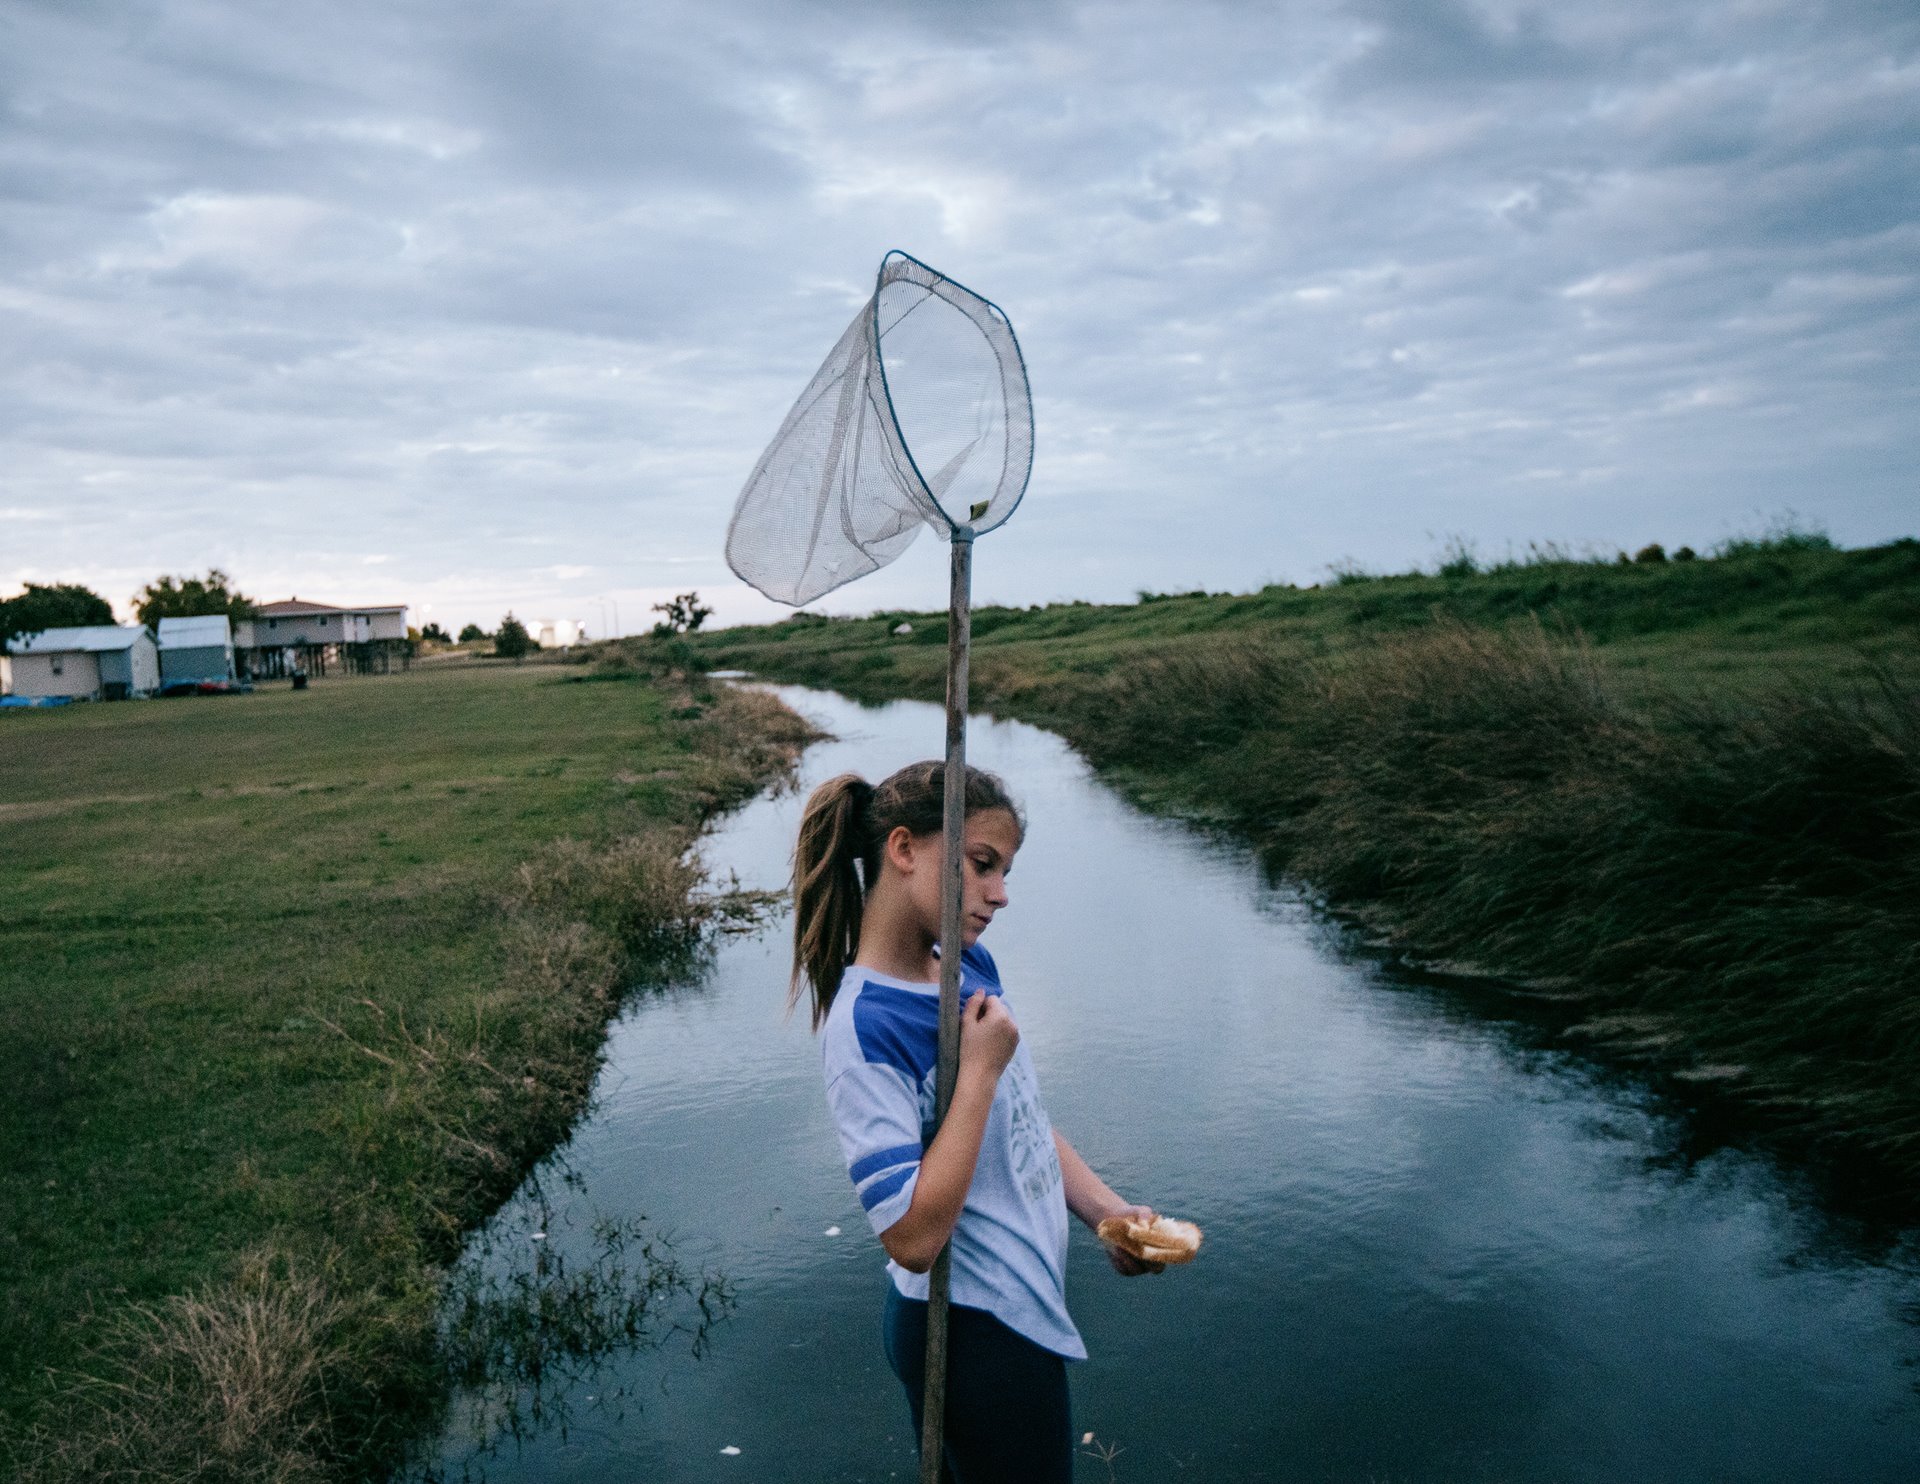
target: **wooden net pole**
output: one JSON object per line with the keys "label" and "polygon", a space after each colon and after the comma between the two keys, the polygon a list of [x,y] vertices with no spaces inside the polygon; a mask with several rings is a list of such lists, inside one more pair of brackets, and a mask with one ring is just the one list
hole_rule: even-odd
{"label": "wooden net pole", "polygon": [[[935,1092],[935,1133],[945,1118],[955,1089],[959,1060],[961,951],[964,940],[962,876],[966,770],[965,757],[970,636],[970,578],[973,537],[971,531],[957,531],[952,535],[943,817],[944,861],[939,1026]],[[938,1254],[930,1276],[920,1475],[922,1484],[939,1484],[944,1451],[944,1415],[947,1390],[948,1321],[951,1241]]]}

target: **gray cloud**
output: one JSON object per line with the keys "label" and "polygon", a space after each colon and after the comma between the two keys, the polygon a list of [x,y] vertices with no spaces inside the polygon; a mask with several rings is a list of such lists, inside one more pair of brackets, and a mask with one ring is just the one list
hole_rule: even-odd
{"label": "gray cloud", "polygon": [[[908,247],[1007,306],[1034,374],[1040,453],[1030,502],[981,555],[982,594],[1019,601],[1314,577],[1337,558],[1406,566],[1455,531],[1494,551],[1531,540],[1708,542],[1787,504],[1856,542],[1912,530],[1919,256],[1920,22],[1902,5],[1636,4],[1589,13],[1510,5],[991,4],[271,5],[152,0],[142,7],[15,4],[0,23],[0,461],[0,584],[55,575],[95,581],[117,600],[156,571],[222,563],[257,590],[410,598],[455,621],[623,595],[629,626],[653,595],[698,581],[737,614],[759,611],[725,576],[719,540],[736,487],[893,245]],[[939,600],[933,542],[840,598],[846,608]]]}

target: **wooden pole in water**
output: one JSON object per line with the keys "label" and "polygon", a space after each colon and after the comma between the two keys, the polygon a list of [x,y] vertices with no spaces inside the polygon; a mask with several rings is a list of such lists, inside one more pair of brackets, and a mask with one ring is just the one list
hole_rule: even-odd
{"label": "wooden pole in water", "polygon": [[[970,576],[973,533],[959,529],[952,537],[943,822],[945,848],[941,940],[941,972],[934,1131],[943,1123],[955,1090],[959,1058],[961,950],[964,934],[962,876],[966,768],[965,759],[970,633]],[[939,1484],[944,1452],[944,1416],[947,1376],[950,1243],[939,1252],[930,1275],[920,1477],[923,1484]]]}

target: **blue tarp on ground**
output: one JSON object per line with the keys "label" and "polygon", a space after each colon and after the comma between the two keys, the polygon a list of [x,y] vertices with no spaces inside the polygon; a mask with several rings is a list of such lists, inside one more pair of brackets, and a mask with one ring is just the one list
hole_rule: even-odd
{"label": "blue tarp on ground", "polygon": [[34,697],[0,696],[0,708],[17,709],[68,705],[72,698],[64,696]]}

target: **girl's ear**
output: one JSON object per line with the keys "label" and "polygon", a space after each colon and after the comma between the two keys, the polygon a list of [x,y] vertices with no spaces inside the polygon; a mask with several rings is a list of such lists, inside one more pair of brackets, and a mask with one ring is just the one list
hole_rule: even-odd
{"label": "girl's ear", "polygon": [[904,825],[894,826],[887,836],[882,850],[886,862],[902,873],[910,876],[913,872],[916,860],[915,843],[911,831]]}

